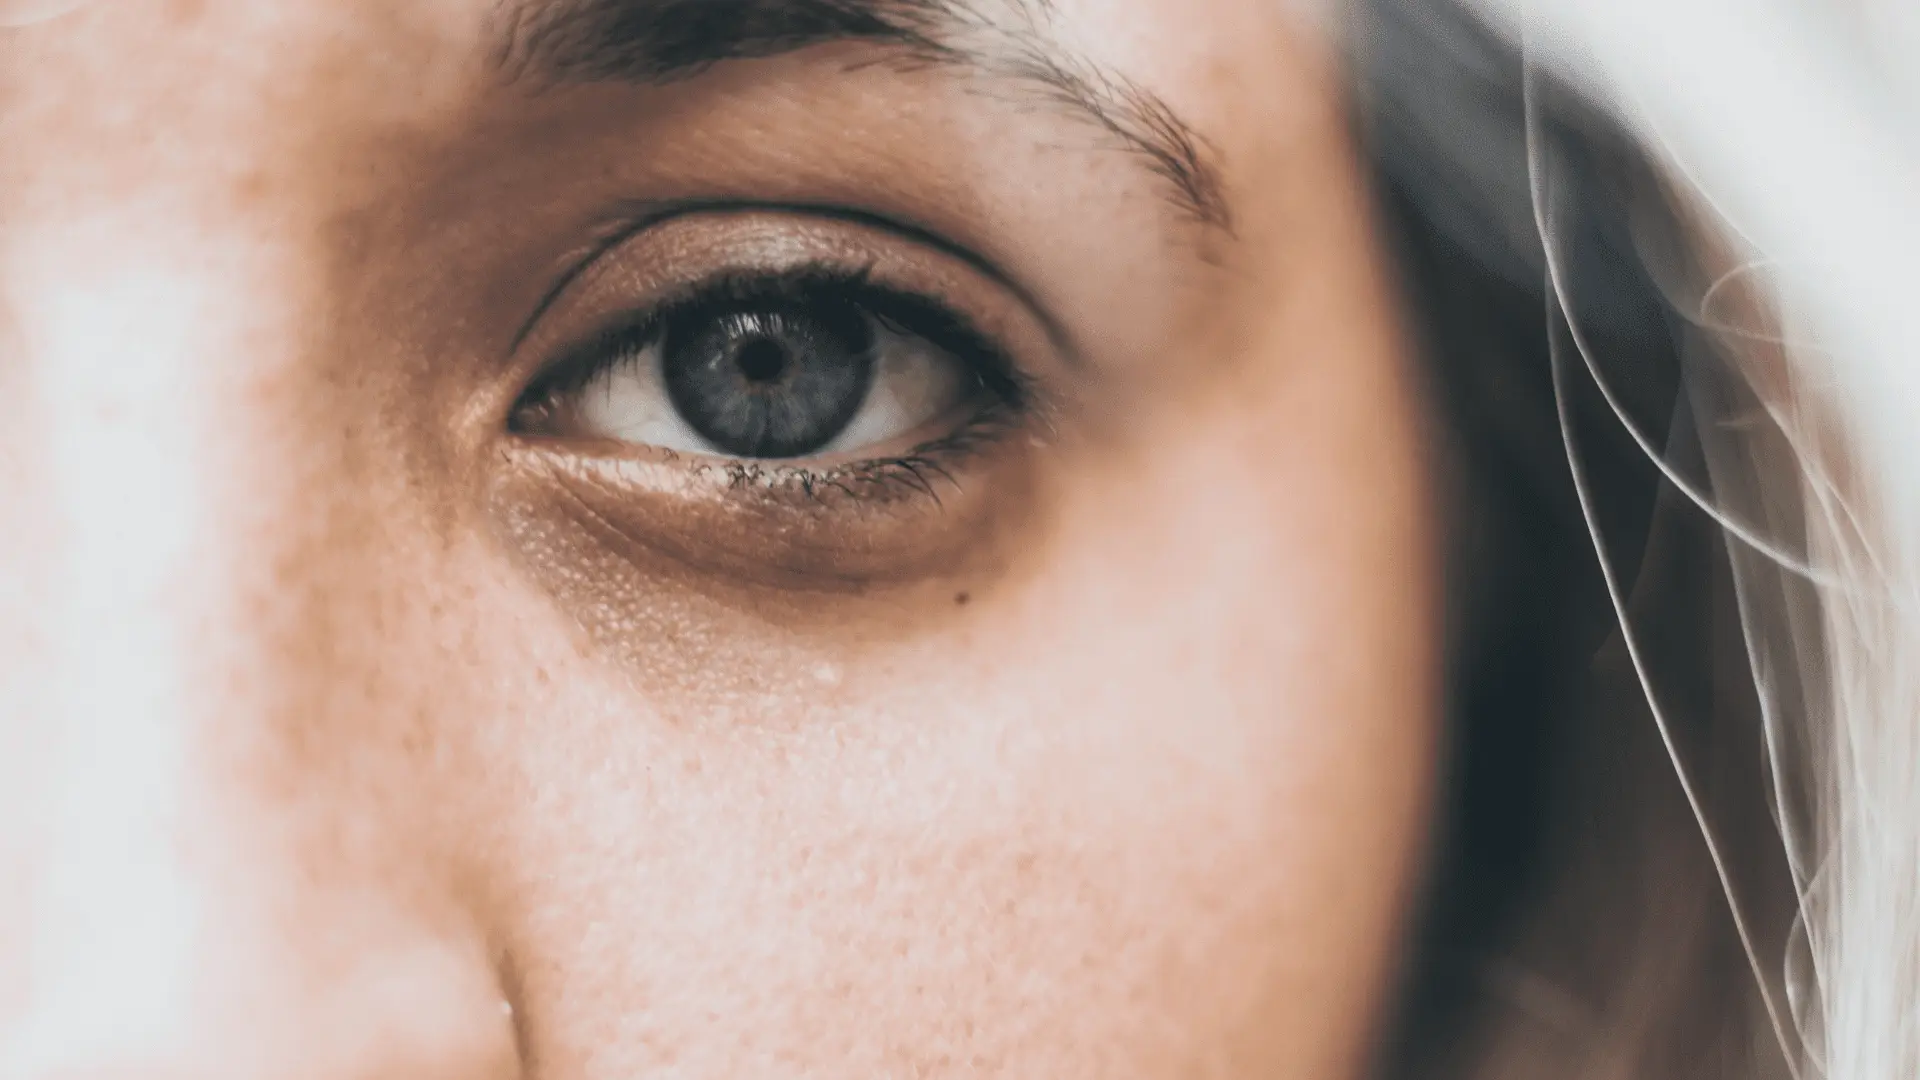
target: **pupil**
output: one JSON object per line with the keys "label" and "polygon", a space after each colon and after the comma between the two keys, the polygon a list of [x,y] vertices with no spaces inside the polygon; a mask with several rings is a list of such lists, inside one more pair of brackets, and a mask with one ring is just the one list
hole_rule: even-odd
{"label": "pupil", "polygon": [[742,376],[751,383],[776,383],[786,371],[789,357],[786,350],[779,344],[766,338],[759,338],[746,342],[736,354],[735,363]]}
{"label": "pupil", "polygon": [[698,306],[677,314],[663,328],[660,341],[662,374],[674,408],[695,432],[722,453],[744,458],[779,459],[802,457],[822,450],[855,419],[875,382],[874,332],[865,314],[852,304],[823,298],[722,307]]}

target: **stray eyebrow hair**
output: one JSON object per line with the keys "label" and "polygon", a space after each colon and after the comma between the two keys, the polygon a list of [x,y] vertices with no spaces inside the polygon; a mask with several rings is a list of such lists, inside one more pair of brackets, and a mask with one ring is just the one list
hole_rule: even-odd
{"label": "stray eyebrow hair", "polygon": [[[964,67],[1033,92],[1038,99],[1092,124],[1139,158],[1164,182],[1176,211],[1200,224],[1231,233],[1232,217],[1220,175],[1210,159],[1207,144],[1165,101],[1119,74],[1070,55],[1037,30],[1052,0],[1012,0],[1029,12],[1025,34],[981,13],[971,0],[503,0],[497,63],[508,79],[560,84],[616,81],[658,85],[689,78],[727,61],[768,58],[831,42],[865,42],[895,50],[907,64]],[[966,39],[985,40],[987,45],[961,44]]]}

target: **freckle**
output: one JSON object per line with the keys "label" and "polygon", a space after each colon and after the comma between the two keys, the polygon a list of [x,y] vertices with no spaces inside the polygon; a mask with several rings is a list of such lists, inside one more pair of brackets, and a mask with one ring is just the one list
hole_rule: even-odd
{"label": "freckle", "polygon": [[814,670],[814,676],[817,682],[824,686],[834,687],[840,684],[842,677],[840,670],[833,664],[822,664]]}
{"label": "freckle", "polygon": [[961,592],[955,598],[956,605],[964,607],[971,603],[972,598],[970,592]]}

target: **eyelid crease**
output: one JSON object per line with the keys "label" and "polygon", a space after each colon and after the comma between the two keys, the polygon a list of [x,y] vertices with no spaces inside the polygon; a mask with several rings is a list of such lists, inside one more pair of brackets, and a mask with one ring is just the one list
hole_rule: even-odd
{"label": "eyelid crease", "polygon": [[701,214],[734,214],[771,213],[831,221],[842,221],[884,232],[927,247],[964,264],[1012,294],[1037,321],[1049,344],[1071,368],[1082,368],[1084,361],[1070,334],[1028,288],[982,256],[935,233],[888,216],[829,204],[700,199],[669,202],[636,202],[612,213],[578,257],[566,264],[552,285],[542,294],[511,340],[509,355],[519,353],[545,317],[574,284],[605,257],[649,230],[678,219]]}

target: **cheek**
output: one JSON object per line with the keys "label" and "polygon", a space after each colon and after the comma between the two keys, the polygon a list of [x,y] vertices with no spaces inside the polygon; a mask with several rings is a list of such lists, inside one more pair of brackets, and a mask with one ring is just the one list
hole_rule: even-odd
{"label": "cheek", "polygon": [[[1339,1076],[1365,1037],[1417,845],[1433,729],[1430,639],[1416,478],[1406,446],[1338,405],[1363,393],[1298,375],[1289,390],[1141,436],[1155,450],[1076,467],[1030,566],[900,640],[848,648],[812,667],[786,665],[778,688],[751,672],[700,671],[697,710],[667,683],[624,680],[573,653],[571,627],[523,598],[518,641],[552,641],[552,655],[505,666],[534,672],[510,721],[486,730],[493,758],[480,802],[499,839],[486,858],[500,927],[523,989],[524,1024],[556,1075],[630,1073],[675,1066],[694,1074],[742,1074],[769,1060],[834,1072],[915,1075],[1004,1067],[1025,1075],[1168,1076],[1224,1054],[1256,1075]],[[653,642],[657,665],[702,665],[697,628]]]}

